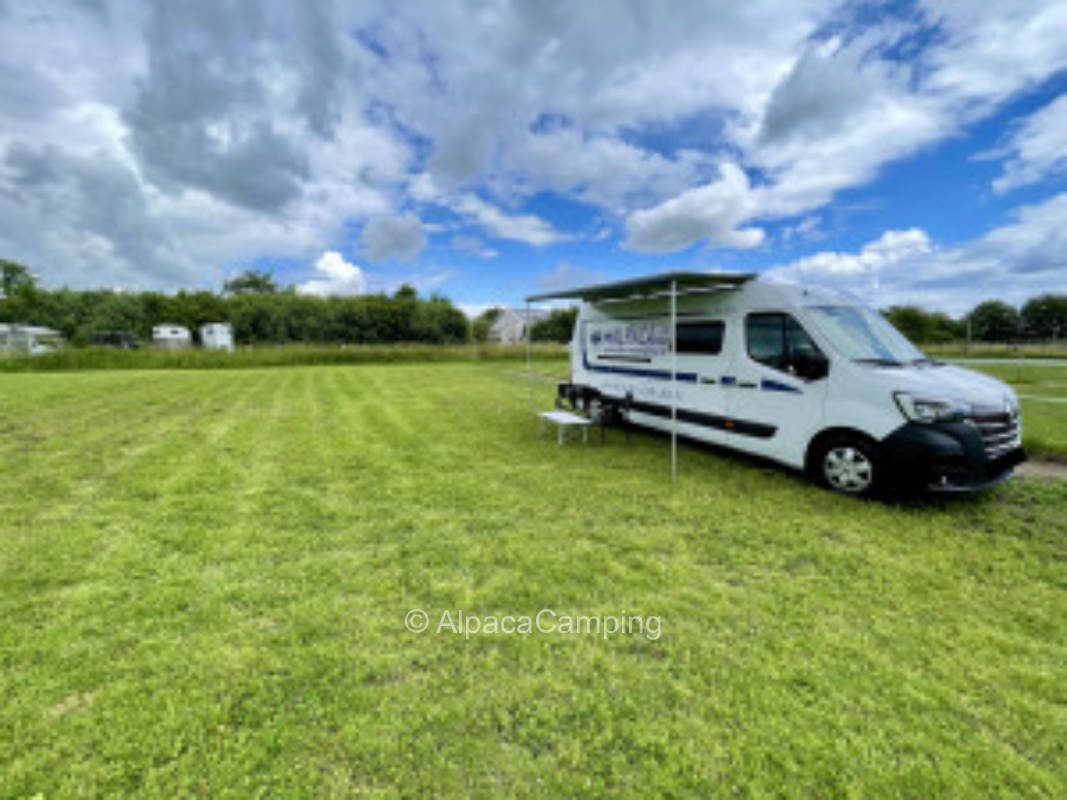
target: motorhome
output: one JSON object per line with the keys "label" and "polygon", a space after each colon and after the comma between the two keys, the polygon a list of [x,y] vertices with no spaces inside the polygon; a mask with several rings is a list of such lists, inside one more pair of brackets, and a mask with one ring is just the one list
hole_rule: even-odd
{"label": "motorhome", "polygon": [[927,357],[879,314],[854,298],[825,288],[773,282],[736,274],[668,273],[651,277],[533,296],[530,301],[571,297],[581,301],[571,344],[571,376],[557,388],[561,399],[599,421],[620,420],[764,457],[807,472],[833,490],[853,495],[872,495],[890,487],[917,486],[946,491],[976,490],[1001,483],[1024,458],[1018,396],[1009,386],[991,377]]}

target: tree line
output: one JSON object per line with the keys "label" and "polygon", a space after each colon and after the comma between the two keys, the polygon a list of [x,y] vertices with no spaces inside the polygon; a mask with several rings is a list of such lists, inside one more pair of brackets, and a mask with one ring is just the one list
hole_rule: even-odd
{"label": "tree line", "polygon": [[153,291],[133,292],[102,290],[43,289],[24,266],[7,261],[0,263],[0,321],[44,326],[56,329],[75,345],[90,344],[108,332],[128,332],[141,341],[150,341],[152,326],[167,323],[183,325],[197,335],[201,325],[212,322],[230,322],[237,342],[244,344],[301,342],[308,343],[382,343],[389,342],[458,343],[468,341],[469,325],[466,316],[445,297],[420,298],[411,286],[403,286],[393,294],[322,297],[298,294],[293,287],[281,288],[265,273],[247,272],[228,282],[220,293],[208,291],[181,291],[174,294]]}
{"label": "tree line", "polygon": [[[89,344],[106,332],[126,332],[143,341],[149,341],[153,325],[175,322],[197,333],[201,325],[211,322],[230,322],[238,343],[375,343],[396,342],[453,343],[488,340],[491,326],[502,309],[490,308],[469,324],[464,314],[443,296],[420,298],[412,287],[403,286],[393,294],[322,297],[298,294],[293,287],[280,288],[269,274],[249,270],[225,283],[222,291],[136,292],[105,290],[43,289],[25,266],[0,259],[0,321],[52,327],[75,345]],[[959,318],[909,305],[889,307],[882,313],[913,342],[933,344],[970,338],[977,341],[1017,341],[1067,338],[1067,295],[1047,293],[1030,299],[1019,309],[1001,300],[987,300]],[[557,309],[530,327],[533,341],[570,342],[577,308]]]}
{"label": "tree line", "polygon": [[[977,341],[1006,342],[1067,338],[1067,295],[1045,294],[1029,299],[1020,309],[1000,300],[992,300],[981,303],[965,315],[955,319],[944,312],[932,312],[910,305],[890,307],[882,312],[892,324],[914,343],[931,344],[972,339]],[[533,341],[570,342],[577,308],[556,309],[547,317],[535,323],[530,330]],[[480,341],[486,341],[492,323],[500,312],[498,307],[486,311],[474,321],[474,337]]]}
{"label": "tree line", "polygon": [[1060,339],[1067,338],[1067,295],[1049,293],[1031,298],[1018,308],[1000,300],[989,300],[979,304],[968,313],[955,319],[941,312],[929,312],[912,305],[890,307],[883,312],[892,324],[913,342],[931,344],[969,339],[988,342],[1010,342]]}
{"label": "tree line", "polygon": [[[535,322],[530,328],[531,341],[567,343],[571,341],[572,333],[577,315],[577,306],[568,308],[552,310],[549,315]],[[475,341],[480,342],[488,341],[493,324],[503,311],[501,307],[494,307],[486,310],[472,321],[472,336]]]}

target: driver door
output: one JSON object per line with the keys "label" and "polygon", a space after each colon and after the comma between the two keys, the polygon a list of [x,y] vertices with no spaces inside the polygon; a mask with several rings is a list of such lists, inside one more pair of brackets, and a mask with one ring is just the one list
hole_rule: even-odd
{"label": "driver door", "polygon": [[732,446],[802,466],[807,443],[815,430],[820,426],[828,382],[824,369],[821,375],[811,370],[811,364],[826,364],[825,358],[814,341],[791,314],[776,311],[747,314],[744,320],[744,345],[733,370],[735,379],[727,395],[727,411],[732,424],[730,442]]}

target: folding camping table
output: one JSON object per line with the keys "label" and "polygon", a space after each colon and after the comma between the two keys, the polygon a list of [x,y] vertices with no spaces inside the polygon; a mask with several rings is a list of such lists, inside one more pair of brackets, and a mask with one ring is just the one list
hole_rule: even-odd
{"label": "folding camping table", "polygon": [[562,445],[565,441],[567,428],[576,426],[581,428],[584,442],[588,442],[588,426],[592,423],[589,419],[567,411],[555,410],[539,412],[540,422],[540,432],[544,431],[546,421],[556,424],[557,428],[557,444]]}

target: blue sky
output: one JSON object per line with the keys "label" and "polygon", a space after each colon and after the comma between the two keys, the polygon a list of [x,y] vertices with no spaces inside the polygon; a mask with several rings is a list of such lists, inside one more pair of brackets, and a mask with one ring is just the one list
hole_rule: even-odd
{"label": "blue sky", "polygon": [[29,264],[47,285],[214,289],[242,268],[264,269],[301,291],[320,294],[392,291],[403,282],[446,295],[469,310],[518,302],[529,292],[670,269],[745,270],[843,288],[882,306],[907,302],[958,313],[991,296],[1018,303],[1039,292],[1067,290],[1067,3],[957,0],[855,4],[830,2],[677,2],[666,15],[661,7],[639,2],[372,2],[152,3],[87,1],[43,5],[0,2],[0,254]]}

